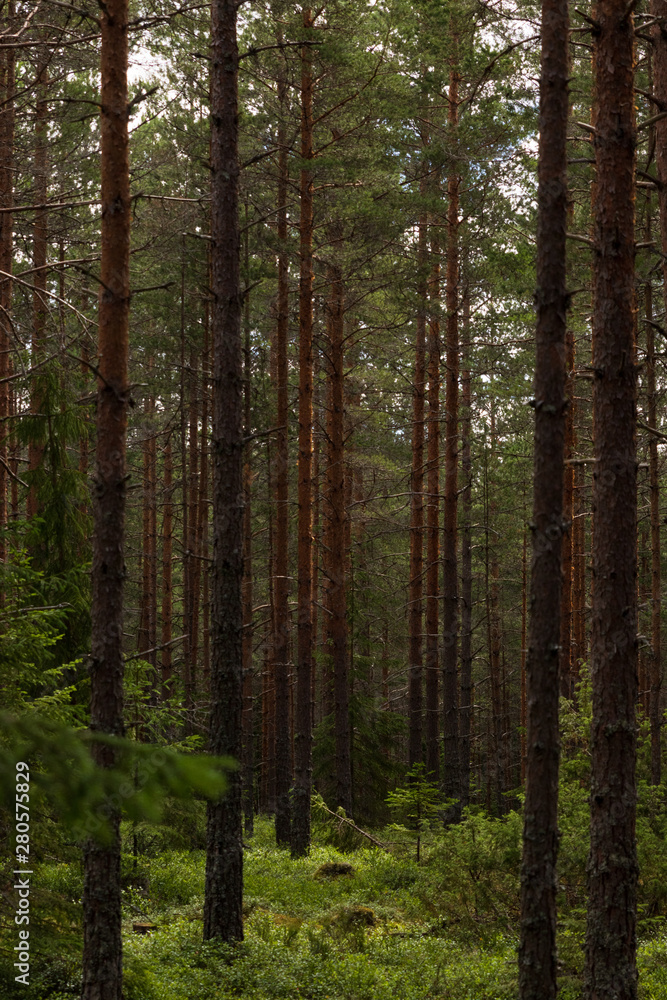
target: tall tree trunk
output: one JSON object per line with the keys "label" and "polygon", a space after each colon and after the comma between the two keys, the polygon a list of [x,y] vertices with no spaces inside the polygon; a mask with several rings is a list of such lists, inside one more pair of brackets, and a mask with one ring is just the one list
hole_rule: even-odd
{"label": "tall tree trunk", "polygon": [[[47,312],[47,261],[48,215],[46,208],[41,208],[35,212],[33,227],[33,306],[32,361],[35,365],[41,358],[45,344]],[[48,153],[47,137],[48,117],[47,91],[48,87],[48,55],[45,51],[40,57],[37,80],[37,99],[34,134],[35,140],[34,165],[34,192],[35,204],[43,206],[47,203]],[[28,456],[28,468],[30,473],[36,473],[42,462],[44,447],[40,440],[33,437],[29,443]],[[27,517],[34,518],[38,513],[38,491],[34,481],[30,486],[27,501]],[[42,394],[34,384],[31,390],[30,410],[32,414],[39,415],[43,407]]]}
{"label": "tall tree trunk", "polygon": [[[298,454],[298,604],[295,742],[295,767],[293,793],[293,824],[291,846],[294,857],[304,855],[310,847],[310,805],[312,774],[312,724],[311,701],[312,653],[312,430],[313,408],[313,366],[312,359],[313,307],[312,298],[313,180],[310,165],[313,155],[312,109],[313,89],[311,46],[303,46],[301,52],[301,118],[300,233],[299,340],[299,429]],[[313,23],[311,9],[304,7],[302,13],[304,36],[309,36]]]}
{"label": "tall tree trunk", "polygon": [[173,460],[171,436],[169,436],[165,445],[164,460],[164,497],[162,531],[162,571],[161,646],[162,699],[170,697],[170,683],[172,675],[172,657],[171,642],[172,638],[173,588],[172,560],[173,556]]}
{"label": "tall tree trunk", "polygon": [[[102,294],[99,303],[99,374],[97,396],[97,431],[92,574],[91,639],[91,730],[120,737],[123,733],[123,646],[124,521],[126,486],[126,429],[129,392],[127,380],[129,315],[130,191],[129,181],[127,85],[127,0],[108,0],[101,14],[101,198],[102,202],[101,265]],[[85,848],[83,906],[84,928],[82,1000],[122,1000],[122,973],[120,846],[120,809],[109,811],[110,842],[102,846],[89,840]],[[93,750],[94,759],[101,767],[112,767],[116,761],[114,749],[98,743]]]}
{"label": "tall tree trunk", "polygon": [[[213,0],[211,36],[211,154],[212,188],[211,211],[212,254],[213,420],[211,448],[213,464],[213,516],[211,696],[210,749],[213,754],[241,758],[243,663],[242,657],[243,501],[243,427],[241,334],[240,245],[238,213],[238,52],[236,32],[237,4],[231,0]],[[242,904],[243,880],[241,778],[237,770],[228,776],[229,787],[223,798],[208,805],[206,880],[204,904],[204,940],[218,938],[227,941],[243,938]]]}
{"label": "tall tree trunk", "polygon": [[331,650],[333,664],[336,791],[336,804],[351,815],[352,809],[349,666],[347,644],[346,599],[346,554],[348,550],[346,543],[346,503],[344,445],[344,320],[342,275],[339,266],[330,265],[328,269],[329,297],[327,316],[330,386],[327,426],[328,459],[327,464],[327,512],[330,522],[330,543],[329,578],[327,582],[329,593]]}
{"label": "tall tree trunk", "polygon": [[566,282],[568,67],[569,23],[567,0],[543,0],[538,179],[538,208],[536,365],[534,387],[535,420],[530,618],[526,672],[527,728],[527,752],[521,884],[521,935],[519,957],[520,1000],[555,1000],[557,989],[556,938],[556,885],[558,780],[560,749],[558,726],[560,618],[563,515],[564,444],[566,424],[565,369],[566,314],[569,303]]}
{"label": "tall tree trunk", "polygon": [[[651,717],[651,761],[652,783],[658,784],[660,780],[660,730],[662,718],[660,628],[660,545],[659,492],[656,467],[654,489],[654,449],[657,457],[657,439],[652,439],[649,452],[649,471],[651,486],[652,582],[652,642]],[[651,0],[650,11],[652,16],[661,19],[650,30],[653,41],[652,58],[653,82],[653,94],[661,111],[667,111],[667,0]],[[659,216],[663,271],[663,301],[667,303],[667,119],[663,118],[655,123],[655,152],[658,180]],[[655,381],[655,366],[649,363],[649,408],[651,404],[650,380]],[[649,425],[655,428],[655,416],[651,417],[649,412]],[[649,328],[652,344],[653,340],[653,329]],[[653,406],[655,409],[655,391],[653,391]]]}
{"label": "tall tree trunk", "polygon": [[461,804],[463,808],[470,804],[471,759],[472,659],[472,462],[471,452],[472,408],[470,362],[471,353],[470,338],[470,296],[467,284],[463,294],[463,324],[464,340],[462,346],[464,365],[461,375],[461,398],[462,404],[461,427],[461,468],[463,484],[461,497],[463,517],[462,523],[461,570],[461,666],[460,689],[460,731]]}
{"label": "tall tree trunk", "polygon": [[[448,179],[446,299],[447,320],[446,343],[445,446],[444,526],[443,539],[443,654],[444,751],[443,791],[446,798],[457,801],[448,814],[450,821],[458,821],[461,813],[461,781],[459,755],[458,628],[458,562],[457,558],[458,468],[459,344],[459,197],[460,177],[453,172]],[[452,43],[454,48],[453,65],[450,73],[448,121],[452,146],[456,149],[456,132],[458,124],[458,93],[459,75],[457,65],[458,37],[454,33]]]}
{"label": "tall tree trunk", "polygon": [[[648,442],[649,456],[649,489],[651,540],[651,616],[650,689],[649,709],[651,740],[651,783],[659,786],[661,779],[661,599],[660,502],[658,456],[658,438],[650,433]],[[649,427],[657,427],[656,382],[654,333],[652,322],[652,288],[649,280],[645,289],[647,322],[646,367],[648,415]]]}
{"label": "tall tree trunk", "polygon": [[573,537],[574,491],[574,468],[573,464],[575,435],[574,425],[575,413],[575,393],[574,370],[575,357],[574,338],[572,330],[566,332],[566,384],[567,406],[565,421],[564,457],[567,462],[564,466],[563,509],[563,520],[566,526],[562,541],[562,587],[560,611],[561,616],[559,681],[561,696],[571,699],[574,693],[574,673],[572,667],[572,602],[573,580]]}
{"label": "tall tree trunk", "polygon": [[440,288],[439,241],[435,227],[431,239],[432,263],[429,284],[429,292],[433,310],[429,322],[428,349],[428,428],[427,451],[427,496],[426,623],[426,771],[431,781],[439,781],[439,686],[438,682],[439,666],[438,647],[439,561],[439,501],[440,333],[439,308]]}
{"label": "tall tree trunk", "polygon": [[592,726],[591,731],[591,832],[585,990],[588,1000],[602,1000],[613,996],[629,1000],[637,995],[636,940],[637,861],[635,835],[636,799],[637,591],[636,486],[636,389],[634,259],[635,154],[634,87],[634,28],[632,10],[623,0],[599,0],[595,14],[599,27],[594,35],[594,82],[597,107],[595,144],[597,187],[594,213],[593,426],[595,473],[593,485],[593,587],[591,625]]}
{"label": "tall tree trunk", "polygon": [[[415,364],[414,370],[411,491],[410,566],[409,605],[409,769],[423,761],[422,735],[423,731],[423,665],[422,658],[423,604],[422,600],[423,582],[424,504],[423,488],[424,474],[424,439],[426,319],[426,304],[427,230],[428,216],[424,213],[419,218],[417,266],[418,270],[417,289],[418,301],[416,321]],[[424,178],[421,183],[422,189],[426,182]]]}
{"label": "tall tree trunk", "polygon": [[[251,352],[250,321],[249,266],[248,241],[246,229],[245,252],[245,278],[246,290],[244,304],[244,424],[247,441],[245,449],[243,478],[245,503],[243,535],[244,555],[243,594],[243,752],[242,760],[243,808],[245,820],[244,827],[246,836],[252,837],[254,828],[254,743],[253,720],[253,587],[252,532],[252,487],[251,394]],[[246,202],[246,226],[248,215],[248,207]]]}
{"label": "tall tree trunk", "polygon": [[[289,653],[290,617],[289,613],[288,544],[289,487],[288,482],[288,372],[287,349],[289,316],[287,238],[288,156],[285,121],[287,114],[287,73],[284,61],[280,69],[278,84],[280,115],[278,130],[278,236],[280,243],[278,262],[278,284],[275,347],[275,381],[277,400],[277,423],[274,483],[276,515],[275,526],[274,634],[273,639],[273,652],[275,676],[275,726],[276,778],[275,829],[278,846],[290,845],[290,793],[291,779]],[[282,29],[278,30],[278,42],[282,44]]]}

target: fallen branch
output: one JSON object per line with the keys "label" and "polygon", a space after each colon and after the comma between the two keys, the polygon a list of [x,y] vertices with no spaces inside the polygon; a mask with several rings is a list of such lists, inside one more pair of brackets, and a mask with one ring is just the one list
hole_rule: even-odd
{"label": "fallen branch", "polygon": [[375,846],[382,850],[390,853],[388,846],[380,842],[370,834],[360,828],[350,819],[330,809],[321,797],[317,797],[316,806],[323,809],[327,813],[337,819],[341,824],[345,823],[353,829],[359,834],[370,841]]}

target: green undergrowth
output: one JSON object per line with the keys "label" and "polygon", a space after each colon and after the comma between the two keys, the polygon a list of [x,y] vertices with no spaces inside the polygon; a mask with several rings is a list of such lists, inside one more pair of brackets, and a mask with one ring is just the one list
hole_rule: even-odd
{"label": "green undergrowth", "polygon": [[[288,1000],[517,1000],[517,942],[521,822],[515,813],[497,821],[473,812],[459,825],[425,838],[421,863],[417,865],[411,841],[391,843],[391,854],[369,845],[340,851],[329,837],[315,846],[307,858],[296,860],[274,846],[272,823],[260,818],[245,851],[245,941],[234,946],[201,943],[205,858],[204,851],[167,848],[158,835],[135,839],[129,826],[123,841],[126,849],[138,843],[145,853],[123,854],[124,1000]],[[34,871],[31,986],[14,985],[10,954],[14,935],[6,913],[0,960],[0,996],[12,1000],[63,1000],[79,996],[82,872],[75,853],[68,862],[45,857]],[[561,892],[559,934],[560,1000],[579,1000],[584,958],[585,909],[572,856],[562,870],[567,881]],[[667,931],[658,896],[651,903],[644,889],[640,927],[640,1000],[667,1000]],[[643,879],[651,886],[657,875],[645,865]],[[565,843],[570,836],[567,807],[563,813]],[[391,839],[392,830],[378,831],[378,839]],[[142,924],[154,926],[148,933],[139,933]]]}

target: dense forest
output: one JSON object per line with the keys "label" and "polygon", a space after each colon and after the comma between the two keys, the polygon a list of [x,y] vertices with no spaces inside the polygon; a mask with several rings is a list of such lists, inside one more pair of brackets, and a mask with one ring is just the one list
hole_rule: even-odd
{"label": "dense forest", "polygon": [[0,993],[10,1000],[210,1000],[296,998],[315,1000],[637,1000],[667,1000],[667,804],[663,779],[662,556],[667,245],[667,1],[519,0],[334,0],[316,8],[272,0],[0,0],[0,829],[5,846],[0,901]]}

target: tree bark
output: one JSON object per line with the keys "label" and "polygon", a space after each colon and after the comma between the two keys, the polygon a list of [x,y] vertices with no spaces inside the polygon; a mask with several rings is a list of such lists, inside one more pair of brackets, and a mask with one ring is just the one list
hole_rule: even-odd
{"label": "tree bark", "polygon": [[[574,465],[570,462],[564,466],[563,507],[563,520],[566,527],[562,539],[562,579],[559,683],[561,695],[568,699],[573,699],[575,676],[572,667],[572,604],[573,582],[573,537],[574,491]],[[575,407],[575,397],[574,366],[575,359],[574,336],[572,330],[566,332],[566,384],[567,406],[565,421],[565,460],[571,460],[574,456],[575,433],[574,429]]]}
{"label": "tree bark", "polygon": [[161,653],[162,699],[167,699],[170,695],[170,683],[172,675],[172,656],[171,641],[172,637],[173,581],[172,563],[173,555],[173,460],[171,436],[169,436],[165,445],[164,460],[164,497],[162,531],[162,595],[161,618],[161,639],[162,649]]}
{"label": "tree bark", "polygon": [[461,632],[460,729],[461,807],[470,805],[472,694],[472,468],[471,443],[472,423],[472,406],[470,360],[471,353],[470,338],[470,294],[466,284],[463,295],[463,339],[462,349],[464,367],[461,373],[461,400],[462,404],[461,425],[461,468],[463,484],[461,498],[462,510],[461,583]]}
{"label": "tree bark", "polygon": [[624,0],[599,0],[595,15],[599,28],[594,37],[594,82],[597,111],[595,141],[597,186],[594,210],[593,429],[595,468],[593,487],[593,586],[591,624],[592,729],[591,734],[591,842],[588,866],[589,894],[586,952],[585,995],[590,1000],[616,997],[631,1000],[637,995],[636,942],[637,859],[635,837],[636,796],[637,598],[636,478],[636,401],[634,261],[635,157],[633,15]]}
{"label": "tree bark", "polygon": [[[36,365],[44,350],[47,315],[47,266],[48,214],[46,209],[36,210],[33,226],[33,254],[32,265],[34,270],[33,291],[32,363]],[[37,78],[37,99],[35,123],[34,182],[34,196],[36,205],[44,205],[47,200],[48,163],[47,138],[48,116],[47,90],[48,86],[48,54],[39,55],[40,62]],[[28,450],[28,471],[34,475],[41,466],[44,450],[40,435],[34,429]],[[38,485],[32,480],[28,493],[26,514],[29,519],[36,517],[39,512]],[[30,410],[33,415],[40,416],[43,406],[43,399],[39,387],[39,375],[31,388]]]}
{"label": "tree bark", "polygon": [[[651,433],[648,440],[649,460],[649,492],[651,539],[651,642],[649,675],[649,709],[651,740],[651,783],[659,786],[661,779],[661,725],[662,721],[661,700],[661,601],[660,498],[658,452],[658,438]],[[656,383],[654,330],[651,322],[647,322],[646,366],[648,422],[650,427],[657,428]],[[649,280],[645,292],[646,319],[652,321],[652,288]]]}
{"label": "tree bark", "polygon": [[530,619],[526,668],[527,751],[521,884],[521,934],[519,954],[520,1000],[555,1000],[557,987],[556,922],[556,865],[558,845],[557,811],[560,747],[558,727],[559,687],[559,648],[561,632],[561,582],[563,523],[564,450],[567,401],[565,394],[566,317],[569,301],[566,285],[568,68],[569,24],[567,0],[543,0],[538,179],[538,242],[537,247],[535,417]]}
{"label": "tree bark", "polygon": [[[310,848],[310,804],[312,777],[312,722],[311,699],[312,657],[312,455],[313,377],[312,345],[313,323],[312,287],[313,283],[312,246],[313,232],[313,181],[310,163],[313,157],[312,111],[313,88],[311,46],[303,46],[301,52],[301,122],[300,223],[299,352],[298,524],[298,587],[297,676],[295,742],[295,770],[292,802],[295,823],[292,832],[291,847],[293,856],[303,856]],[[303,31],[307,37],[312,29],[313,21],[310,9],[305,6],[302,11]]]}
{"label": "tree bark", "polygon": [[[211,36],[211,160],[212,182],[211,211],[212,257],[213,417],[211,449],[213,469],[213,533],[211,643],[211,690],[210,751],[215,754],[241,758],[243,663],[242,659],[243,499],[243,432],[240,261],[240,243],[238,213],[238,52],[236,32],[237,6],[233,0],[213,0]],[[243,877],[241,779],[238,771],[229,774],[227,795],[208,806],[206,876],[204,906],[204,939],[220,938],[225,941],[243,939],[242,903]]]}
{"label": "tree bark", "polygon": [[[423,487],[424,483],[424,440],[426,317],[426,304],[427,288],[425,271],[427,264],[427,214],[422,214],[419,219],[417,269],[417,291],[418,301],[416,323],[415,361],[413,391],[410,556],[409,611],[409,769],[423,761],[422,735],[423,731],[423,662],[422,657],[423,605],[422,601],[423,581],[424,509]],[[425,180],[421,181],[421,188],[425,186]]]}
{"label": "tree bark", "polygon": [[[102,225],[101,293],[99,304],[99,374],[97,396],[97,430],[92,574],[91,641],[91,730],[120,737],[123,733],[123,635],[124,525],[126,485],[126,430],[129,395],[127,380],[129,313],[129,265],[131,209],[129,179],[127,78],[127,0],[109,0],[101,14],[101,175]],[[122,1000],[122,973],[120,850],[120,810],[112,807],[108,816],[112,841],[103,847],[89,840],[84,851],[84,889],[83,1000]],[[94,747],[93,757],[101,767],[112,767],[116,761],[113,749],[100,744]]]}
{"label": "tree bark", "polygon": [[338,266],[330,265],[328,269],[329,295],[327,314],[330,389],[327,416],[327,515],[330,522],[330,544],[329,577],[326,584],[329,591],[330,629],[334,687],[334,718],[336,793],[336,805],[343,808],[350,815],[352,811],[350,704],[346,610],[346,576],[347,572],[345,463],[344,450],[344,318],[342,274]]}
{"label": "tree bark", "polygon": [[439,308],[440,288],[439,241],[435,228],[431,240],[432,262],[429,283],[429,293],[432,311],[429,323],[428,347],[428,419],[427,458],[427,497],[426,620],[426,771],[431,781],[438,782],[440,777],[439,742],[439,658],[438,654],[439,554],[439,502],[440,334]]}
{"label": "tree bark", "polygon": [[[273,651],[275,678],[275,724],[276,784],[275,821],[276,842],[280,846],[290,845],[290,792],[291,780],[289,652],[290,619],[289,610],[288,525],[289,503],[288,468],[288,373],[287,350],[289,316],[287,239],[288,155],[285,121],[287,113],[287,71],[283,62],[278,79],[278,95],[280,107],[280,118],[278,128],[278,209],[277,224],[279,242],[277,307],[275,345],[275,381],[277,401],[277,431],[275,439],[274,490],[276,511],[275,528],[274,630]],[[278,42],[282,44],[282,29],[278,30]]]}
{"label": "tree bark", "polygon": [[[243,478],[245,506],[243,532],[244,558],[243,585],[243,638],[242,643],[243,665],[243,742],[242,765],[244,828],[246,837],[252,837],[254,829],[254,743],[253,720],[253,562],[252,539],[252,470],[251,377],[250,294],[246,291],[244,305],[244,424],[247,441],[245,448]],[[245,261],[245,276],[246,290],[249,284],[249,262],[247,234],[246,230]],[[248,215],[246,202],[246,225]]]}
{"label": "tree bark", "polygon": [[[444,751],[443,796],[456,802],[447,813],[449,821],[457,821],[461,814],[461,782],[459,754],[458,626],[458,562],[457,553],[458,531],[458,451],[459,437],[458,418],[459,396],[459,200],[460,178],[454,171],[448,179],[446,302],[447,318],[446,341],[445,440],[445,462],[443,556],[443,653]],[[455,33],[451,42],[454,47],[453,65],[450,73],[448,122],[452,146],[456,149],[456,132],[458,124],[458,86],[460,77],[457,66],[458,39]]]}

